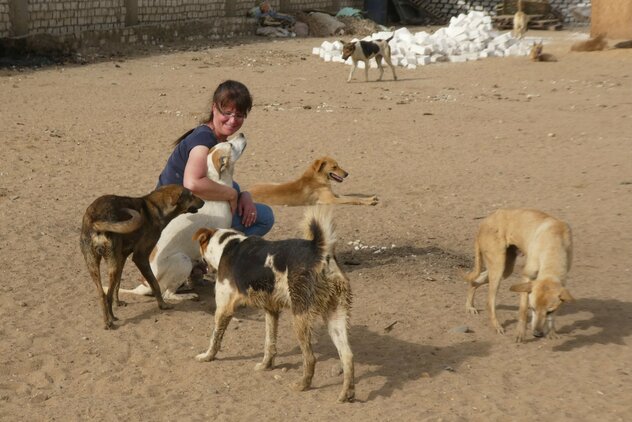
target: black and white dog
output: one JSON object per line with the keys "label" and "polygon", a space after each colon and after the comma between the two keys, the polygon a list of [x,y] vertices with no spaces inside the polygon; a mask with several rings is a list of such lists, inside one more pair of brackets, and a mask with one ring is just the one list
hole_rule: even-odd
{"label": "black and white dog", "polygon": [[375,59],[381,74],[377,80],[381,81],[384,71],[382,63],[382,57],[390,67],[393,73],[394,80],[397,80],[395,69],[391,61],[391,51],[389,43],[393,38],[393,36],[385,40],[365,41],[348,42],[340,41],[343,45],[343,52],[342,57],[344,61],[351,57],[353,62],[352,68],[346,82],[350,82],[359,61],[364,62],[365,76],[365,81],[368,81],[368,70],[371,57]]}
{"label": "black and white dog", "polygon": [[238,304],[245,304],[264,309],[266,313],[266,334],[263,360],[255,366],[255,370],[271,370],[277,351],[276,343],[279,314],[283,308],[290,308],[294,318],[293,322],[303,356],[303,378],[293,386],[300,392],[310,387],[315,369],[315,359],[311,343],[312,328],[315,318],[323,318],[340,357],[344,376],[343,386],[337,401],[344,402],[353,400],[355,395],[353,357],[348,338],[349,315],[352,297],[348,278],[339,266],[334,255],[336,237],[330,207],[309,207],[305,217],[306,239],[293,239],[268,241],[256,236],[247,237],[240,232],[230,229],[199,229],[193,238],[199,242],[201,253],[208,265],[217,270],[215,289],[216,308],[214,328],[208,351],[196,356],[197,361],[212,361],[220,349],[222,338]]}

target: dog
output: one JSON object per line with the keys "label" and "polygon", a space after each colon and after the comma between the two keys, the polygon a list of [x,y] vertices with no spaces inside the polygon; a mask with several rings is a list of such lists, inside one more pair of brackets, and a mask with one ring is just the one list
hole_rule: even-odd
{"label": "dog", "polygon": [[529,18],[527,14],[523,10],[523,5],[522,0],[518,0],[517,5],[518,9],[513,18],[513,34],[514,38],[522,39],[527,30]]}
{"label": "dog", "polygon": [[[105,328],[110,329],[117,318],[113,315],[112,304],[115,297],[118,306],[123,304],[118,297],[122,271],[127,258],[131,254],[134,262],[147,281],[160,309],[167,309],[172,307],[164,302],[159,285],[149,264],[149,257],[164,227],[173,219],[184,213],[194,213],[204,205],[203,200],[197,197],[184,187],[176,185],[166,185],[145,196],[138,198],[110,195],[100,196],[88,207],[83,217],[80,241],[80,246],[89,272],[97,288],[102,306]],[[100,263],[104,258],[108,269],[109,285],[106,295],[101,281]]]}
{"label": "dog", "polygon": [[[232,215],[229,203],[225,201],[205,201],[203,207],[195,214],[182,215],[174,219],[163,231],[150,257],[150,263],[152,271],[159,283],[163,299],[172,301],[193,300],[198,298],[197,293],[177,293],[177,289],[186,282],[195,264],[201,260],[200,250],[196,242],[192,238],[193,234],[201,227],[230,228],[232,221]],[[219,143],[210,149],[207,158],[208,178],[222,185],[232,186],[235,164],[245,149],[247,142],[243,134],[225,142]],[[149,285],[142,283],[132,290],[121,289],[121,292],[142,295],[149,295],[153,292]]]}
{"label": "dog", "polygon": [[300,391],[310,388],[315,368],[315,359],[311,344],[311,337],[314,320],[320,317],[327,323],[330,335],[339,354],[343,370],[343,387],[338,396],[338,402],[352,401],[355,395],[353,357],[348,338],[349,315],[352,299],[349,280],[337,263],[334,251],[336,239],[331,210],[323,207],[310,207],[305,215],[306,239],[293,239],[268,241],[256,236],[247,237],[234,229],[200,229],[195,235],[207,265],[217,270],[215,288],[216,307],[214,328],[208,350],[196,356],[196,361],[213,361],[221,346],[221,341],[236,307],[243,303],[264,309],[266,314],[266,334],[263,360],[255,366],[255,370],[272,370],[277,351],[276,346],[278,319],[282,308],[291,308],[294,326],[303,356],[303,377],[293,386]]}
{"label": "dog", "polygon": [[[513,271],[518,251],[526,255],[526,262],[523,270],[524,282],[511,286],[510,290],[521,293],[516,341],[521,342],[525,339],[528,309],[532,311],[532,329],[534,337],[541,337],[546,334],[550,338],[557,338],[554,323],[554,315],[562,303],[575,300],[564,286],[572,259],[572,233],[568,224],[538,210],[524,209],[499,209],[481,222],[475,243],[475,268],[464,277],[470,283],[466,301],[466,311],[473,314],[477,313],[473,300],[476,289],[489,281],[488,308],[492,324],[499,334],[505,333],[497,319],[495,309],[495,299],[501,279],[509,277]],[[482,265],[487,268],[482,273]]]}
{"label": "dog", "polygon": [[588,40],[575,43],[571,46],[571,51],[577,52],[581,52],[600,51],[606,48],[608,43],[606,39],[605,40],[606,34],[604,33],[599,33],[596,37],[588,39]]}
{"label": "dog", "polygon": [[255,184],[248,189],[254,201],[271,205],[282,205],[295,206],[325,204],[374,205],[378,204],[378,199],[375,195],[359,197],[353,196],[339,196],[334,193],[331,186],[331,180],[340,183],[350,174],[340,167],[334,158],[325,156],[315,160],[300,178],[291,182],[283,183],[277,183]]}
{"label": "dog", "polygon": [[532,61],[539,62],[553,62],[557,61],[554,55],[543,52],[543,44],[541,40],[538,44],[534,41],[532,46],[530,50],[529,57]]}
{"label": "dog", "polygon": [[393,38],[392,36],[385,40],[363,41],[347,42],[340,40],[343,45],[342,52],[342,58],[346,61],[350,56],[353,62],[352,68],[347,79],[347,83],[351,81],[354,72],[360,61],[364,62],[365,77],[365,81],[368,81],[368,70],[370,63],[370,59],[375,58],[378,67],[380,71],[380,75],[377,81],[381,81],[383,76],[384,70],[382,63],[382,57],[392,70],[394,80],[397,80],[396,72],[391,60],[391,51],[389,43]]}

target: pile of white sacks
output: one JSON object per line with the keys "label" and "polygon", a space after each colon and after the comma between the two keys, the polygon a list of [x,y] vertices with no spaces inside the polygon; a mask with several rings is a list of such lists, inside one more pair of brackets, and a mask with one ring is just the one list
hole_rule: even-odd
{"label": "pile of white sacks", "polygon": [[[431,34],[424,31],[412,34],[406,27],[390,32],[385,31],[375,33],[362,39],[366,41],[393,38],[390,42],[392,64],[414,70],[418,66],[442,61],[463,62],[489,57],[520,56],[528,55],[531,41],[515,39],[510,32],[499,33],[493,29],[491,17],[487,13],[478,11],[471,11],[467,15],[463,14],[451,18],[449,27],[443,27]],[[352,63],[351,59],[342,60],[342,43],[338,41],[330,42],[325,40],[320,47],[314,47],[312,51],[314,55],[319,55],[324,61]],[[370,63],[371,68],[377,68],[377,64],[373,58]],[[357,67],[364,68],[364,63],[360,62]]]}

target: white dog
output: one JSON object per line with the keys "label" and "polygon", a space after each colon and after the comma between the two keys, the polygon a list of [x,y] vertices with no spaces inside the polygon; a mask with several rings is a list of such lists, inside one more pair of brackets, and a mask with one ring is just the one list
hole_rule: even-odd
{"label": "white dog", "polygon": [[[195,214],[182,215],[172,220],[162,232],[159,240],[150,257],[151,268],[158,281],[164,299],[179,301],[187,299],[197,299],[198,295],[194,293],[176,293],[177,289],[187,280],[195,263],[201,260],[199,244],[192,237],[199,228],[230,228],[232,221],[232,215],[228,201],[205,201],[204,206]],[[243,152],[246,146],[246,138],[242,134],[229,141],[219,143],[209,150],[207,161],[208,169],[208,178],[223,185],[232,186],[235,164]],[[152,295],[152,289],[144,283],[131,290],[120,289],[120,292],[142,295]]]}

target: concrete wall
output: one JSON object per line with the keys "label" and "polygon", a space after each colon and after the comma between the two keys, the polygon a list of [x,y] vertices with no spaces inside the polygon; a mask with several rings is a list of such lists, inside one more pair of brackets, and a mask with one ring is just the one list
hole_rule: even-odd
{"label": "concrete wall", "polygon": [[594,36],[600,33],[607,33],[609,38],[616,38],[632,39],[632,0],[593,0],[592,9],[591,35]]}

